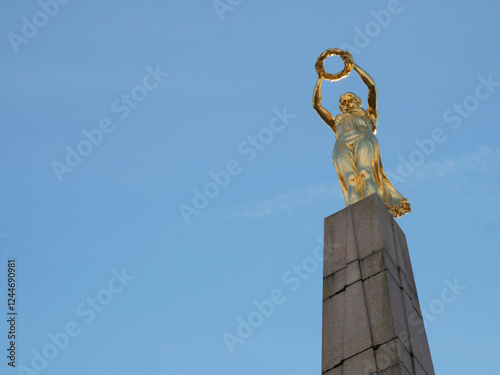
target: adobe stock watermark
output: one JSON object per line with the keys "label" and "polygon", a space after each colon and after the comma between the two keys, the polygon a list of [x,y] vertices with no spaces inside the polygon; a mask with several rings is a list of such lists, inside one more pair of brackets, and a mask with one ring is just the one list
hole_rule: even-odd
{"label": "adobe stock watermark", "polygon": [[343,50],[347,50],[353,53],[359,53],[371,44],[372,40],[378,36],[382,31],[385,28],[391,23],[393,17],[401,13],[404,9],[404,8],[400,0],[389,0],[386,5],[386,9],[382,9],[377,11],[373,10],[370,11],[371,20],[369,20],[361,29],[358,25],[354,27],[354,35],[352,44],[344,42],[340,44],[339,48]]}
{"label": "adobe stock watermark", "polygon": [[236,319],[237,326],[234,333],[224,332],[222,338],[229,352],[233,354],[237,344],[243,344],[245,340],[251,337],[257,328],[261,327],[264,324],[265,320],[270,318],[276,310],[276,307],[283,304],[287,299],[285,290],[294,291],[298,290],[305,280],[309,279],[311,275],[318,269],[322,269],[323,255],[323,240],[319,237],[316,239],[319,244],[314,248],[312,256],[305,257],[299,265],[293,265],[282,274],[281,280],[286,288],[278,288],[274,289],[269,293],[269,297],[260,301],[256,300],[253,301],[253,310],[244,318],[240,316]]}
{"label": "adobe stock watermark", "polygon": [[[207,207],[212,200],[219,196],[222,190],[227,188],[233,178],[238,175],[243,171],[242,163],[234,159],[227,162],[224,169],[216,172],[212,171],[208,173],[210,180],[201,189],[193,188],[193,197],[190,205],[181,202],[178,206],[179,210],[186,224],[190,224],[192,215],[199,215],[201,211]],[[260,129],[255,136],[248,136],[246,140],[241,142],[237,148],[238,154],[245,157],[245,161],[248,163],[252,162],[260,152],[264,150],[275,138],[276,134],[280,133],[286,129],[286,126],[290,124],[290,120],[294,119],[296,115],[288,113],[286,107],[281,110],[273,108],[273,116],[267,126]]]}
{"label": "adobe stock watermark", "polygon": [[39,34],[40,30],[47,26],[51,19],[57,16],[60,10],[60,6],[68,4],[71,0],[41,0],[37,3],[40,9],[31,16],[29,17],[22,17],[21,20],[22,24],[20,28],[20,33],[11,32],[7,33],[7,37],[15,53],[19,53],[19,46],[23,44],[27,44]]}
{"label": "adobe stock watermark", "polygon": [[438,316],[444,313],[448,305],[452,304],[468,287],[468,286],[460,284],[456,276],[452,282],[446,279],[444,281],[445,286],[442,290],[440,294],[439,298],[432,299],[426,308],[422,308],[422,314],[425,326],[435,321]]}
{"label": "adobe stock watermark", "polygon": [[67,145],[65,158],[63,162],[53,161],[51,166],[59,182],[63,182],[64,174],[73,172],[82,162],[87,157],[93,152],[94,148],[101,145],[106,136],[114,132],[116,128],[114,121],[120,120],[125,120],[130,114],[134,110],[147,98],[150,92],[158,88],[164,80],[170,73],[162,71],[158,63],[155,68],[148,66],[145,69],[147,73],[142,79],[140,83],[135,86],[127,93],[114,100],[110,104],[110,111],[118,117],[113,121],[110,117],[103,117],[95,128],[88,130],[82,130],[83,139],[78,142],[74,147]]}
{"label": "adobe stock watermark", "polygon": [[[48,367],[51,361],[53,361],[61,352],[67,348],[71,341],[81,334],[82,330],[82,324],[75,321],[70,321],[65,324],[63,329],[57,332],[48,334],[48,342],[40,349],[35,349],[31,350],[32,357],[29,367],[22,364],[17,367],[19,375],[37,375]],[[75,310],[77,315],[82,318],[84,323],[89,324],[96,318],[97,314],[101,312],[114,300],[115,296],[122,293],[132,280],[136,277],[127,273],[124,267],[120,272],[114,270],[110,271],[113,276],[109,281],[106,287],[98,291],[95,296],[89,297],[83,302],[78,305]]]}
{"label": "adobe stock watermark", "polygon": [[[427,158],[435,153],[439,145],[447,141],[448,137],[449,129],[437,127],[431,131],[430,137],[422,140],[416,139],[415,142],[416,148],[408,154],[406,158],[401,155],[398,158],[399,162],[396,174],[393,170],[386,173],[392,182],[404,182],[406,178],[411,176],[419,166],[423,165]],[[444,122],[451,125],[451,130],[458,130],[467,119],[480,108],[482,102],[486,100],[492,96],[500,85],[500,81],[494,81],[492,74],[488,74],[487,78],[481,75],[477,77],[478,83],[472,94],[464,98],[461,103],[454,103],[451,108],[447,109],[442,116]]]}
{"label": "adobe stock watermark", "polygon": [[225,17],[224,14],[228,12],[233,12],[237,7],[243,3],[243,0],[214,0],[213,2],[213,6],[218,16],[221,21],[224,21]]}

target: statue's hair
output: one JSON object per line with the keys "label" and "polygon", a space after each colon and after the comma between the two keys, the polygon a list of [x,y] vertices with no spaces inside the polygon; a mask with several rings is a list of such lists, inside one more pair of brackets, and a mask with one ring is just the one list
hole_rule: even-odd
{"label": "statue's hair", "polygon": [[342,113],[344,112],[343,105],[341,104],[343,100],[343,98],[348,97],[350,97],[354,99],[360,108],[362,105],[362,100],[355,94],[351,92],[348,92],[344,94],[339,98],[339,108]]}

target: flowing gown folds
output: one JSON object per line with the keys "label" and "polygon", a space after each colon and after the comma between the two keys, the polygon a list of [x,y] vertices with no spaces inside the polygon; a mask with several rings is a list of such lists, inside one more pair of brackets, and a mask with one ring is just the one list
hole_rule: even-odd
{"label": "flowing gown folds", "polygon": [[336,140],[332,157],[338,176],[345,200],[346,206],[350,205],[374,193],[378,194],[394,217],[399,217],[411,211],[410,205],[407,201],[393,186],[388,179],[383,169],[378,141],[372,129],[373,122],[363,109],[359,108],[352,112],[342,113],[336,117]]}

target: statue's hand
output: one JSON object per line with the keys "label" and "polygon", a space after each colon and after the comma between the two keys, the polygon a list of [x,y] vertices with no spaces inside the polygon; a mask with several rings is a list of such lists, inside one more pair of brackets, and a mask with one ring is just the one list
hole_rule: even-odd
{"label": "statue's hand", "polygon": [[346,65],[351,68],[355,66],[355,64],[352,55],[349,51],[342,51],[342,53],[340,55]]}

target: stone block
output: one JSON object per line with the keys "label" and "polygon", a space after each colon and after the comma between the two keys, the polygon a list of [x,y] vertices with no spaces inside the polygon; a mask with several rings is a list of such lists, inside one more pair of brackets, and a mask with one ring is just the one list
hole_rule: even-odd
{"label": "stone block", "polygon": [[344,269],[339,270],[332,274],[324,278],[324,295],[323,299],[328,298],[336,294],[342,290],[346,287],[346,268],[342,268]]}
{"label": "stone block", "polygon": [[[323,301],[328,298],[334,295],[334,294],[332,291],[332,287],[330,284],[329,279],[332,277],[328,277],[323,279]],[[333,281],[332,279],[332,283],[333,285]]]}
{"label": "stone block", "polygon": [[377,363],[377,370],[380,372],[385,370],[391,367],[397,365],[400,361],[409,373],[413,375],[412,364],[412,359],[410,354],[407,349],[398,337],[392,340],[383,344],[376,349],[375,352]]}
{"label": "stone block", "polygon": [[423,321],[418,313],[413,306],[408,296],[404,293],[405,299],[405,303],[408,309],[407,314],[409,318],[409,327],[411,342],[411,349],[413,354],[425,371],[427,375],[434,375],[434,370],[431,355]]}
{"label": "stone block", "polygon": [[406,275],[402,270],[403,269],[399,269],[399,277],[401,284],[400,286],[402,287],[404,291],[408,294],[412,301],[413,306],[418,310],[420,315],[421,315],[420,306],[418,299],[417,293],[410,284]]}
{"label": "stone block", "polygon": [[391,275],[388,271],[384,271],[364,281],[369,318],[370,318],[372,336],[374,345],[380,345],[399,336],[399,332],[407,331],[405,317],[406,317],[401,290]]}
{"label": "stone block", "polygon": [[386,272],[387,282],[389,288],[389,292],[391,301],[391,305],[392,315],[394,322],[394,326],[398,334],[398,338],[409,333],[407,318],[407,311],[403,294],[403,291],[397,283],[390,273]]}
{"label": "stone block", "polygon": [[344,360],[344,332],[345,296],[346,292],[344,291],[328,299],[323,302],[322,353],[322,370],[323,372],[336,366]]}
{"label": "stone block", "polygon": [[354,261],[348,264],[346,268],[346,279],[345,283],[346,285],[350,285],[356,282],[357,281],[361,280],[361,274],[360,270],[359,261],[358,260],[354,260]]}
{"label": "stone block", "polygon": [[322,375],[344,375],[343,370],[343,366],[339,366],[339,367],[334,368],[322,373]]}
{"label": "stone block", "polygon": [[372,253],[364,258],[360,259],[360,264],[362,279],[364,280],[382,271],[387,270],[392,274],[394,278],[398,278],[399,271],[397,266],[385,250],[386,249],[382,249]]}
{"label": "stone block", "polygon": [[411,373],[406,370],[402,363],[399,363],[381,372],[378,372],[378,375],[412,375]]}
{"label": "stone block", "polygon": [[347,235],[346,237],[347,227],[347,219],[349,207],[346,208],[326,218],[324,222],[325,227],[324,238],[324,257],[323,262],[324,268],[323,273],[324,277],[328,276],[336,271],[346,267]]}
{"label": "stone block", "polygon": [[377,199],[380,200],[377,195],[372,195],[348,207],[351,209],[352,220],[355,224],[355,236],[359,257],[362,258],[377,250],[384,248],[384,238],[380,229],[380,214]]}
{"label": "stone block", "polygon": [[[418,360],[414,358],[414,365],[415,370],[414,375],[430,375],[432,374],[427,372],[426,372],[424,368],[421,365]],[[434,370],[432,373],[433,374],[434,374]]]}
{"label": "stone block", "polygon": [[344,362],[343,367],[344,374],[369,375],[376,373],[376,364],[373,349],[369,349],[355,356],[348,359]]}
{"label": "stone block", "polygon": [[370,334],[370,328],[365,300],[365,295],[363,289],[363,283],[359,281],[346,288],[345,315],[344,358],[348,358],[361,352],[373,346]]}
{"label": "stone block", "polygon": [[416,285],[415,283],[413,271],[412,269],[410,257],[405,235],[399,226],[394,222],[394,227],[395,237],[397,244],[400,261],[399,266],[405,274],[410,285],[416,293],[417,291]]}

